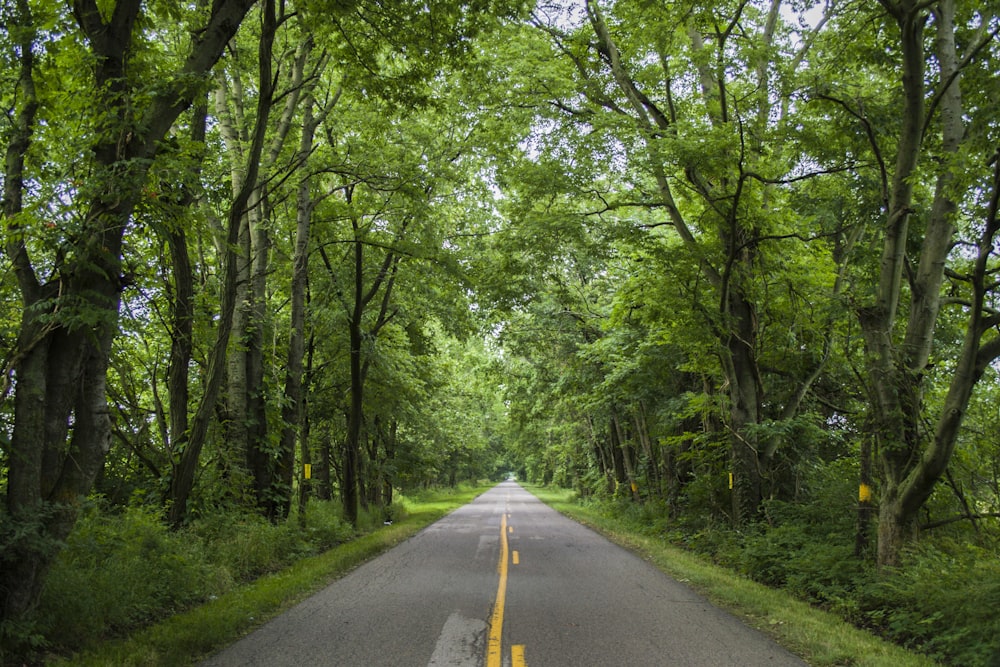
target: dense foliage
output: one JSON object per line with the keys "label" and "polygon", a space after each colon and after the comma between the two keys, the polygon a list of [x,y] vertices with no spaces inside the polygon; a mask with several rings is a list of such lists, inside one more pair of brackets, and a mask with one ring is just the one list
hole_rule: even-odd
{"label": "dense foliage", "polygon": [[[995,606],[1000,478],[998,245],[1000,4],[960,0],[645,2],[221,0],[211,2],[0,0],[0,66],[3,262],[0,331],[4,370],[0,438],[0,631],[6,660],[44,641],[57,609],[77,608],[79,582],[133,577],[129,568],[154,551],[165,575],[133,606],[109,607],[103,628],[120,629],[203,598],[212,588],[274,566],[232,562],[239,554],[194,552],[234,546],[230,524],[258,529],[289,558],[330,544],[368,517],[388,516],[398,491],[508,474],[569,487],[668,538],[955,664],[988,664],[997,657],[995,620],[977,615]],[[329,536],[311,538],[293,521],[332,504]],[[99,614],[79,608],[79,623],[98,622]],[[204,537],[188,544],[177,530]]]}

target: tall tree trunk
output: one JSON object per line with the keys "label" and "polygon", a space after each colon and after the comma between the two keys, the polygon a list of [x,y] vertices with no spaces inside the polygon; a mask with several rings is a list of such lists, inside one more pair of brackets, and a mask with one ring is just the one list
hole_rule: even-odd
{"label": "tall tree trunk", "polygon": [[366,467],[368,471],[362,480],[365,491],[363,495],[366,509],[372,509],[381,506],[382,478],[382,459],[380,455],[382,436],[381,416],[376,415],[366,437],[367,447]]}
{"label": "tall tree trunk", "polygon": [[762,499],[762,483],[761,468],[764,463],[759,455],[759,446],[756,438],[750,434],[748,427],[757,424],[760,418],[760,391],[754,346],[756,339],[756,326],[752,305],[738,293],[736,288],[731,287],[729,314],[733,320],[733,329],[729,334],[723,358],[723,365],[729,385],[731,442],[730,459],[732,478],[731,509],[734,523],[740,525],[754,518],[758,513]]}
{"label": "tall tree trunk", "polygon": [[[761,415],[761,386],[756,359],[756,310],[746,291],[753,275],[757,230],[744,228],[748,221],[738,219],[740,188],[733,189],[725,173],[712,175],[716,182],[700,174],[701,165],[693,160],[683,165],[688,180],[693,189],[717,214],[715,233],[722,242],[727,261],[722,269],[709,263],[703,243],[688,224],[675,201],[665,165],[670,162],[663,154],[659,137],[675,135],[673,106],[665,111],[646,95],[630,74],[596,0],[587,0],[587,13],[600,47],[599,51],[617,86],[628,102],[629,113],[646,139],[647,153],[660,200],[672,226],[692,256],[700,258],[699,265],[707,280],[719,293],[719,310],[725,325],[712,324],[719,344],[719,353],[730,398],[730,460],[734,483],[731,497],[733,520],[738,523],[757,515],[762,493],[760,449],[749,427],[758,423]],[[713,57],[721,63],[730,31],[716,33],[715,54],[710,54],[700,31],[691,26],[688,31],[692,51],[706,55],[696,61],[698,78],[709,124],[718,127],[732,123],[725,91],[725,70],[713,67]],[[763,39],[771,41],[779,5],[772,0]],[[762,97],[767,94],[766,67],[765,67],[757,70],[766,79],[759,82]],[[599,93],[595,93],[597,103],[608,104]]]}
{"label": "tall tree trunk", "polygon": [[[345,516],[353,525],[357,525],[359,496],[362,482],[361,441],[363,422],[364,385],[371,360],[365,358],[363,344],[366,340],[374,342],[379,332],[392,317],[389,307],[396,274],[400,261],[397,252],[387,250],[379,270],[366,291],[365,286],[365,242],[360,220],[356,214],[352,214],[352,299],[348,313],[350,364],[349,410],[347,420],[347,437],[344,450],[342,496],[344,502]],[[365,332],[363,320],[367,307],[381,291],[382,297],[379,310],[370,329]],[[396,239],[397,243],[404,238],[410,219],[406,218],[401,224]],[[346,201],[350,206],[353,201],[353,186],[345,190]]]}
{"label": "tall tree trunk", "polygon": [[644,401],[639,401],[633,416],[636,435],[640,442],[646,458],[650,491],[658,499],[663,497],[660,461],[661,457],[655,452],[649,432],[649,427],[647,422]]}
{"label": "tall tree trunk", "polygon": [[[247,472],[254,470],[254,463],[247,451],[248,425],[247,328],[250,305],[249,292],[252,251],[249,216],[259,210],[258,192],[253,181],[249,180],[250,165],[247,160],[245,145],[250,139],[242,121],[245,116],[242,84],[237,74],[228,81],[224,72],[218,75],[218,83],[215,93],[216,118],[229,160],[231,186],[234,199],[244,190],[249,193],[243,208],[238,213],[235,242],[231,247],[220,246],[220,254],[224,257],[231,256],[234,262],[233,309],[231,314],[233,338],[225,356],[225,392],[221,410],[225,446],[228,450],[225,459],[233,461],[247,453]],[[262,132],[266,130],[266,114],[262,117],[258,115],[255,127]],[[250,131],[249,135],[258,136],[258,131]],[[259,163],[252,167],[259,174]]]}
{"label": "tall tree trunk", "polygon": [[264,355],[265,340],[270,327],[267,306],[267,278],[270,250],[270,237],[267,230],[267,202],[261,200],[259,214],[250,217],[250,229],[252,253],[248,316],[244,332],[246,373],[245,378],[246,451],[253,480],[257,507],[261,514],[272,521],[277,520],[280,506],[290,501],[291,488],[283,489],[277,488],[276,474],[279,463],[268,441],[268,429],[266,400],[267,390]]}
{"label": "tall tree trunk", "polygon": [[870,531],[876,508],[873,502],[873,487],[872,460],[873,456],[872,447],[873,436],[870,432],[862,435],[859,457],[860,461],[857,524],[855,540],[855,556],[860,559],[864,559],[870,551]]}
{"label": "tall tree trunk", "polygon": [[[300,520],[304,527],[306,510],[314,479],[321,485],[325,482],[329,485],[329,470],[324,471],[313,465],[311,430],[311,421],[309,411],[309,397],[313,379],[313,366],[315,347],[315,333],[311,331],[307,346],[303,385],[300,391],[301,395],[301,402],[298,407],[298,439],[302,469],[299,488],[298,505]],[[294,453],[289,465],[294,467]],[[308,286],[307,284],[306,307],[308,307]],[[312,474],[305,474],[307,469]]]}
{"label": "tall tree trunk", "polygon": [[607,447],[609,451],[609,458],[613,466],[614,478],[614,491],[617,493],[620,489],[621,485],[629,485],[630,483],[625,461],[625,453],[621,445],[621,440],[613,417],[608,420],[608,430]]}
{"label": "tall tree trunk", "polygon": [[[25,157],[33,139],[39,103],[34,76],[36,30],[28,0],[19,0],[8,28],[13,36],[18,36],[19,62],[17,98],[19,102],[5,155],[2,200],[2,222],[9,227],[5,250],[16,275],[24,309],[14,356],[4,371],[2,399],[6,399],[12,385],[12,372],[18,377],[14,410],[16,439],[10,442],[10,461],[6,476],[6,514],[0,527],[0,538],[7,542],[0,552],[0,620],[15,620],[33,607],[38,597],[57,542],[63,538],[63,527],[46,525],[45,489],[42,484],[45,443],[45,412],[32,406],[44,406],[46,401],[47,349],[51,343],[52,327],[30,318],[27,307],[58,295],[57,291],[39,284],[24,241],[16,238],[21,227],[17,220],[23,214],[25,182]],[[18,532],[27,535],[27,540],[14,539]]]}
{"label": "tall tree trunk", "polygon": [[[170,307],[170,327],[171,349],[167,373],[169,417],[169,427],[166,434],[166,441],[171,460],[180,455],[179,444],[187,441],[189,425],[189,377],[193,348],[195,294],[194,277],[185,227],[181,220],[175,220],[163,234],[169,249],[171,260],[173,292]],[[191,125],[191,139],[197,145],[204,145],[206,135],[207,115],[207,104],[203,99],[194,109]],[[176,204],[181,211],[186,211],[197,201],[197,194],[193,187],[187,187]],[[165,503],[170,504],[169,487],[163,491]],[[200,163],[195,175],[200,176]]]}
{"label": "tall tree trunk", "polygon": [[[392,465],[395,459],[398,440],[398,420],[392,419],[387,437],[385,443],[385,457],[387,464]],[[383,475],[383,488],[382,497],[383,501],[387,507],[391,505],[393,501],[393,478],[389,475]]]}
{"label": "tall tree trunk", "polygon": [[[200,456],[224,381],[228,357],[227,353],[236,315],[241,258],[237,250],[246,210],[253,194],[265,141],[267,111],[270,107],[273,93],[270,83],[270,57],[260,59],[261,87],[258,98],[257,118],[249,150],[246,156],[245,176],[230,205],[227,220],[227,231],[223,257],[223,282],[220,288],[220,316],[214,345],[210,353],[203,394],[193,419],[190,431],[184,440],[178,445],[171,477],[168,522],[177,527],[187,518],[187,503],[193,487]],[[262,32],[260,47],[262,54],[269,54],[273,37],[274,11],[273,0],[266,0],[262,5],[262,21],[265,28]]]}
{"label": "tall tree trunk", "polygon": [[210,352],[202,396],[192,421],[190,430],[175,437],[171,475],[168,493],[168,522],[175,527],[181,525],[187,517],[187,503],[193,488],[201,451],[207,438],[209,425],[214,417],[216,405],[224,381],[228,347],[233,325],[233,315],[235,307],[238,256],[235,250],[242,218],[241,210],[248,200],[250,189],[244,188],[234,199],[230,207],[227,226],[227,249],[223,257],[223,280],[220,286],[220,313],[215,342]]}
{"label": "tall tree trunk", "polygon": [[316,481],[316,494],[318,499],[328,501],[333,499],[332,469],[334,464],[333,447],[333,441],[332,436],[328,430],[325,430],[319,439],[319,463],[318,470],[314,471],[314,478]]}
{"label": "tall tree trunk", "polygon": [[[310,225],[314,205],[310,190],[311,179],[307,174],[299,183],[296,194],[296,230],[292,263],[290,327],[282,418],[281,450],[279,455],[278,478],[291,489],[293,473],[296,436],[305,419],[305,397],[303,391],[303,363],[305,356],[305,322],[307,290]],[[304,101],[304,114],[299,149],[299,153],[303,159],[311,153],[318,120],[313,113],[313,99],[308,95]],[[304,434],[298,434],[302,440],[302,451],[305,456],[308,451],[308,444],[304,439]],[[290,507],[286,505],[282,510],[286,515]],[[304,495],[301,495],[304,509]]]}
{"label": "tall tree trunk", "polygon": [[636,503],[642,502],[635,470],[636,469],[635,450],[616,411],[613,407],[611,415],[611,424],[613,443],[620,449],[625,476],[631,498]]}
{"label": "tall tree trunk", "polygon": [[875,432],[883,477],[879,508],[879,561],[887,565],[894,564],[912,517],[901,511],[899,489],[912,453],[919,447],[919,391],[916,374],[901,366],[893,342],[893,329],[898,308],[912,200],[914,175],[921,149],[921,130],[924,114],[924,92],[923,10],[904,9],[901,3],[897,6],[903,67],[902,81],[903,93],[902,126],[891,187],[886,194],[887,218],[875,301],[859,310],[859,320],[865,341],[867,370],[876,404]]}
{"label": "tall tree trunk", "polygon": [[[306,512],[312,484],[312,454],[310,446],[310,422],[307,411],[308,407],[304,396],[301,407],[300,420],[298,426],[300,450],[301,470],[299,477],[297,507],[298,511],[299,525],[304,528],[306,524]],[[294,451],[289,466],[292,470],[294,480]]]}
{"label": "tall tree trunk", "polygon": [[194,300],[194,282],[186,235],[182,227],[178,226],[167,233],[167,241],[172,259],[174,292],[171,304],[171,349],[167,372],[169,417],[169,438],[168,449],[173,452],[175,443],[183,438],[188,431],[189,373],[193,347]]}
{"label": "tall tree trunk", "polygon": [[[310,53],[312,41],[308,38],[301,41],[294,52],[288,67],[279,69],[279,73],[288,73],[286,90],[281,93],[284,104],[276,121],[271,125],[272,105],[262,110],[259,104],[255,123],[268,122],[271,138],[264,152],[253,183],[253,191],[240,237],[240,245],[245,263],[240,265],[235,330],[239,337],[230,351],[226,413],[227,442],[245,454],[256,506],[263,515],[274,520],[286,515],[291,503],[290,467],[285,473],[282,450],[275,451],[268,441],[267,392],[265,341],[269,339],[270,322],[267,298],[267,281],[271,241],[268,229],[271,212],[266,183],[272,175],[292,126],[303,91],[312,87],[303,85],[304,69]],[[246,140],[242,109],[244,96],[239,75],[236,71],[229,80],[219,78],[220,124],[231,158],[234,188],[247,176],[240,160]],[[264,32],[270,32],[266,52],[262,48],[257,57],[267,60],[270,75],[274,34],[286,18],[283,13],[264,25]],[[232,103],[232,118],[226,101]]]}
{"label": "tall tree trunk", "polygon": [[353,229],[355,234],[353,249],[353,300],[352,309],[348,318],[350,383],[346,442],[344,450],[342,495],[344,506],[345,517],[351,525],[357,526],[359,510],[360,439],[363,416],[363,398],[362,347],[363,339],[361,319],[364,313],[364,246],[359,236],[360,230],[357,220],[352,218]]}
{"label": "tall tree trunk", "polygon": [[587,433],[591,448],[594,453],[596,461],[601,471],[605,481],[606,493],[611,496],[614,493],[616,480],[614,463],[610,454],[604,444],[603,439],[598,436],[592,416],[587,415],[585,419],[587,426]]}

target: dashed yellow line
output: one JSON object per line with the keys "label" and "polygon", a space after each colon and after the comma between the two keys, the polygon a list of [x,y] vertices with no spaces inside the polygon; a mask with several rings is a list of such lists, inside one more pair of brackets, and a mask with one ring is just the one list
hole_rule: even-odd
{"label": "dashed yellow line", "polygon": [[513,645],[511,649],[512,655],[512,667],[526,667],[525,656],[524,657],[525,649],[524,645]]}
{"label": "dashed yellow line", "polygon": [[508,573],[508,566],[509,548],[507,536],[507,515],[503,513],[501,521],[501,545],[498,570],[499,574],[499,581],[496,599],[491,616],[487,653],[487,667],[502,667],[502,629]]}

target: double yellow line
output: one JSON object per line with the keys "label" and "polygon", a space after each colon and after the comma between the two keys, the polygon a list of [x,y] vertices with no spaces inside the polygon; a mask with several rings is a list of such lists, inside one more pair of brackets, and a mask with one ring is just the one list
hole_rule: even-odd
{"label": "double yellow line", "polygon": [[[499,583],[495,602],[490,620],[490,629],[488,641],[486,667],[502,667],[502,632],[508,574],[509,551],[507,513],[504,511],[501,522],[500,555],[498,570],[499,574]],[[523,645],[512,645],[511,650],[511,667],[526,667]]]}

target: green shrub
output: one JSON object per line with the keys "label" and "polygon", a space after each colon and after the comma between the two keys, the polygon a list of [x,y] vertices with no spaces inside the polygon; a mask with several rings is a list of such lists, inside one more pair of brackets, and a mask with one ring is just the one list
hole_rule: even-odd
{"label": "green shrub", "polygon": [[[310,502],[303,525],[296,514],[278,525],[245,510],[219,508],[177,531],[169,530],[160,511],[132,506],[120,514],[107,513],[95,502],[85,509],[48,577],[38,612],[31,618],[0,625],[0,658],[5,658],[4,649],[26,654],[47,650],[54,653],[71,653],[102,639],[121,636],[198,603],[219,596],[264,574],[279,571],[300,560],[354,539],[358,532],[344,520],[338,502]],[[362,512],[359,522],[362,529],[383,528],[384,521],[404,519],[408,511],[401,501],[385,509]],[[11,538],[0,543],[0,560],[14,540],[13,523],[3,522],[0,526]]]}
{"label": "green shrub", "polygon": [[202,540],[209,560],[227,569],[235,581],[246,582],[266,573],[277,571],[299,558],[317,551],[305,538],[294,522],[275,524],[256,514],[246,514],[231,510],[208,515],[192,522],[189,530]]}
{"label": "green shrub", "polygon": [[853,545],[837,542],[811,541],[805,545],[793,556],[785,588],[800,598],[834,612],[850,622],[863,625],[864,619],[858,601],[858,594],[871,585],[875,577],[874,563],[856,559]]}
{"label": "green shrub", "polygon": [[772,528],[761,524],[746,538],[739,556],[739,571],[749,577],[759,582],[772,587],[783,587],[787,582],[794,555],[798,553],[810,539],[801,526],[780,526]]}
{"label": "green shrub", "polygon": [[[382,527],[386,521],[392,522],[400,519],[406,516],[405,505],[398,499],[386,507],[374,507],[367,509],[359,509],[358,526],[359,532],[366,533]],[[456,494],[459,493],[456,486]]]}
{"label": "green shrub", "polygon": [[853,545],[842,536],[818,535],[815,527],[808,524],[794,523],[774,527],[760,526],[744,542],[739,555],[739,571],[752,579],[773,587],[784,588],[801,599],[839,612],[851,619],[858,617],[857,606],[853,599],[856,591],[868,584],[873,576],[872,566],[854,557]]}
{"label": "green shrub", "polygon": [[707,522],[701,527],[685,534],[682,543],[684,547],[694,552],[708,557],[716,564],[736,569],[741,558],[742,542],[741,535],[730,528],[714,522]]}
{"label": "green shrub", "polygon": [[923,543],[908,552],[901,567],[892,573],[879,584],[874,592],[878,607],[870,610],[869,617],[885,634],[898,642],[921,651],[947,664],[971,667],[984,667],[1000,664],[1000,574],[1000,559],[994,554],[966,544],[936,544]]}
{"label": "green shrub", "polygon": [[[61,543],[45,534],[43,527],[45,520],[51,517],[55,506],[41,504],[33,516],[14,519],[8,513],[4,504],[0,502],[0,569],[6,568],[26,553],[54,555],[61,547]],[[42,648],[48,643],[36,618],[9,618],[0,620],[0,665],[16,662],[21,655],[29,655]]]}
{"label": "green shrub", "polygon": [[[325,551],[351,539],[355,533],[354,529],[342,518],[342,509],[339,502],[333,501],[318,501],[314,500],[309,503],[306,518],[305,539],[319,552]],[[298,516],[294,522],[298,525]]]}
{"label": "green shrub", "polygon": [[747,576],[771,586],[784,588],[804,600],[838,612],[854,622],[862,617],[856,597],[858,592],[868,586],[874,575],[871,565],[854,557],[855,515],[854,498],[857,475],[854,461],[839,459],[803,467],[801,481],[805,497],[792,501],[769,500],[764,505],[764,520],[748,532],[740,551],[737,568]]}
{"label": "green shrub", "polygon": [[[192,523],[189,530],[204,543],[209,560],[226,568],[236,581],[245,582],[264,574],[277,571],[304,557],[320,553],[355,537],[357,531],[343,519],[340,503],[333,501],[313,501],[308,505],[304,530],[297,514],[280,523],[273,523],[258,515],[235,510],[219,511],[200,518]],[[388,508],[359,514],[359,526],[362,531],[381,526],[388,516],[402,518],[406,510],[397,502]]]}
{"label": "green shrub", "polygon": [[38,619],[47,636],[56,639],[63,648],[77,648],[92,639],[122,633],[163,615],[205,599],[226,589],[230,583],[225,571],[208,563],[199,544],[167,529],[158,513],[142,508],[130,508],[120,515],[108,515],[93,507],[83,514],[49,574],[40,602]]}

